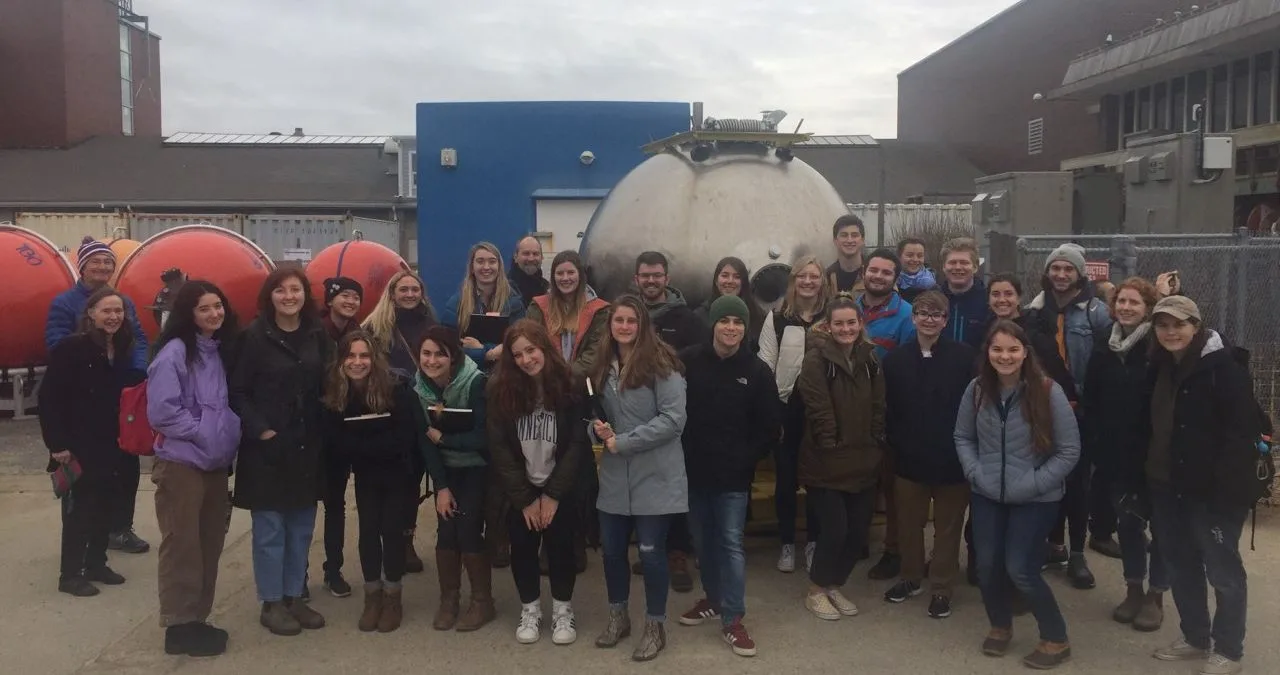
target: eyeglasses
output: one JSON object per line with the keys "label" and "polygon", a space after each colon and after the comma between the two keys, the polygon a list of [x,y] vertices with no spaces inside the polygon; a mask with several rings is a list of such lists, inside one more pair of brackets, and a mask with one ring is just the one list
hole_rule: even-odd
{"label": "eyeglasses", "polygon": [[942,320],[946,318],[946,314],[935,312],[926,312],[918,311],[913,313],[914,316],[923,319],[938,321]]}

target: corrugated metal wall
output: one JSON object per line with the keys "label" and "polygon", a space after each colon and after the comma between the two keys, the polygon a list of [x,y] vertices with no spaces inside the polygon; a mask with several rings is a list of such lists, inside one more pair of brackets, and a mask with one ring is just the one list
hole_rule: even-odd
{"label": "corrugated metal wall", "polygon": [[396,252],[401,254],[401,228],[399,223],[395,221],[389,221],[353,216],[347,225],[345,237],[351,240],[355,235],[355,231],[359,230],[364,240],[378,243]]}
{"label": "corrugated metal wall", "polygon": [[208,224],[230,230],[239,234],[243,234],[243,216],[236,214],[135,214],[130,217],[130,238],[141,242],[157,234],[177,227],[198,224]]}
{"label": "corrugated metal wall", "polygon": [[244,220],[244,235],[253,241],[274,260],[284,260],[285,249],[307,249],[313,256],[328,246],[343,240],[347,237],[349,217],[343,216],[315,215],[249,215]]}
{"label": "corrugated metal wall", "polygon": [[75,252],[85,236],[91,236],[96,239],[123,238],[128,237],[128,221],[122,214],[64,213],[46,213],[25,212],[16,214],[15,225],[37,232],[47,238],[64,253]]}
{"label": "corrugated metal wall", "polygon": [[850,213],[861,218],[865,226],[867,247],[875,247],[883,245],[893,246],[905,232],[918,230],[922,228],[965,228],[971,230],[971,206],[967,204],[885,204],[885,230],[887,242],[881,243],[877,241],[879,226],[879,204],[847,204]]}

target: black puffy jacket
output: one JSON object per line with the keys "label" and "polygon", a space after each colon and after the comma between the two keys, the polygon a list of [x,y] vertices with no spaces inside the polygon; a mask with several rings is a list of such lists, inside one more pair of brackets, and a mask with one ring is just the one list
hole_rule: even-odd
{"label": "black puffy jacket", "polygon": [[932,347],[930,358],[924,358],[918,342],[908,343],[890,352],[883,362],[886,402],[886,433],[896,475],[913,482],[934,486],[966,483],[966,479],[955,448],[954,435],[956,419],[961,399],[974,376],[975,350],[967,344],[944,338]]}
{"label": "black puffy jacket", "polygon": [[1137,490],[1145,481],[1144,465],[1147,448],[1145,440],[1143,411],[1149,399],[1149,354],[1153,337],[1150,333],[1135,344],[1122,356],[1109,347],[1110,330],[1097,335],[1095,350],[1090,360],[1080,405],[1082,452],[1096,464],[1104,475],[1132,490]]}

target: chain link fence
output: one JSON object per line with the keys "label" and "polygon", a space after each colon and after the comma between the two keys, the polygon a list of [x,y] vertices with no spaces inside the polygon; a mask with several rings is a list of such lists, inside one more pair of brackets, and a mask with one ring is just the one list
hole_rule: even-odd
{"label": "chain link fence", "polygon": [[[1182,292],[1196,301],[1206,325],[1224,335],[1231,343],[1249,349],[1256,396],[1273,421],[1280,421],[1280,237],[1256,237],[1243,230],[1231,234],[1137,235],[1053,235],[1015,236],[992,231],[985,234],[987,272],[1012,271],[1022,280],[1027,302],[1040,292],[1046,257],[1063,243],[1075,243],[1084,248],[1087,262],[1108,264],[1110,280],[1116,284],[1132,275],[1154,280],[1160,273],[1178,270]],[[1280,484],[1271,500],[1272,506],[1280,505]]]}

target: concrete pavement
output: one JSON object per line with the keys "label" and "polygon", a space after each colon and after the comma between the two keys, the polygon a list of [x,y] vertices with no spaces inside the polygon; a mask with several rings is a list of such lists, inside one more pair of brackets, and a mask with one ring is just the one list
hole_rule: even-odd
{"label": "concrete pavement", "polygon": [[[148,675],[152,674],[215,675],[435,672],[472,673],[580,672],[589,673],[692,671],[701,673],[876,672],[951,675],[1026,672],[1018,658],[1036,644],[1033,619],[1018,618],[1013,655],[1002,660],[987,659],[977,651],[987,626],[976,588],[959,588],[953,617],[939,622],[926,617],[927,597],[892,606],[880,599],[889,582],[867,582],[863,562],[845,591],[862,609],[861,615],[836,622],[822,622],[803,610],[804,575],[781,575],[773,567],[777,550],[771,540],[748,541],[748,625],[759,646],[760,655],[749,660],[733,656],[712,624],[688,629],[674,620],[700,596],[696,593],[670,595],[667,651],[649,665],[629,661],[634,638],[615,650],[598,650],[592,644],[607,615],[599,557],[594,555],[575,595],[580,641],[569,647],[552,646],[547,629],[538,645],[517,645],[513,634],[519,607],[509,570],[494,571],[499,620],[475,634],[439,633],[429,627],[438,594],[430,560],[425,574],[406,577],[406,623],[399,631],[387,635],[359,633],[354,626],[362,605],[358,592],[345,600],[328,596],[313,576],[313,606],[328,618],[328,627],[293,638],[273,637],[258,625],[252,577],[247,513],[236,511],[223,558],[214,622],[232,633],[228,654],[211,660],[166,656],[157,616],[155,552],[135,556],[112,553],[110,564],[130,581],[86,600],[56,593],[59,513],[42,470],[45,457],[33,422],[0,422],[0,557],[0,673]],[[1193,665],[1156,662],[1149,651],[1177,638],[1177,615],[1169,599],[1165,627],[1156,634],[1143,634],[1112,622],[1108,615],[1123,596],[1119,562],[1094,554],[1089,558],[1101,586],[1091,591],[1074,591],[1057,575],[1050,575],[1070,628],[1075,659],[1063,672],[1171,675],[1197,672]],[[1246,672],[1280,674],[1280,646],[1272,637],[1280,615],[1280,590],[1272,581],[1280,572],[1280,516],[1264,512],[1259,517],[1258,552],[1249,552],[1246,529],[1243,554],[1252,580]],[[144,476],[138,501],[137,528],[140,536],[158,544],[150,481]],[[346,576],[354,585],[360,578],[355,546],[354,500],[349,496]],[[632,622],[642,619],[643,590],[638,577],[632,585]],[[312,552],[312,568],[319,571],[323,556],[318,533]],[[429,531],[419,538],[420,553],[428,554],[433,536]]]}

